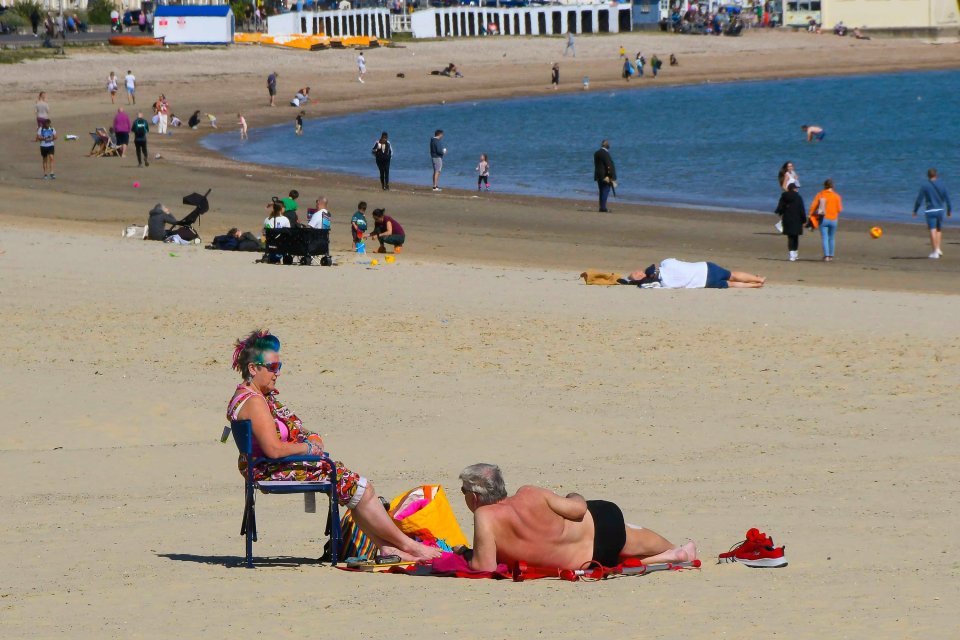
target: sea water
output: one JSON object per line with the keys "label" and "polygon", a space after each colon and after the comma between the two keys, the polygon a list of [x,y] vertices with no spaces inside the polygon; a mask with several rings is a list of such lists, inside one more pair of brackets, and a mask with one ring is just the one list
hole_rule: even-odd
{"label": "sea water", "polygon": [[[302,137],[294,134],[295,107],[287,124],[251,130],[249,140],[241,142],[236,132],[207,135],[203,146],[242,161],[369,176],[376,185],[378,172],[370,150],[382,131],[388,131],[394,150],[390,182],[430,185],[432,171],[428,148],[434,129],[444,129],[447,150],[440,186],[475,189],[479,154],[489,154],[492,191],[565,198],[595,199],[592,155],[603,138],[609,139],[618,174],[617,200],[708,209],[772,212],[780,195],[776,173],[785,161],[795,162],[807,206],[826,178],[832,178],[844,200],[845,216],[884,220],[908,219],[917,190],[930,166],[939,168],[943,186],[960,188],[960,152],[960,70],[856,76],[657,87],[653,79],[637,79],[617,90],[599,90],[526,98],[431,105],[307,120]],[[808,145],[800,125],[817,123],[827,131],[823,142]]]}

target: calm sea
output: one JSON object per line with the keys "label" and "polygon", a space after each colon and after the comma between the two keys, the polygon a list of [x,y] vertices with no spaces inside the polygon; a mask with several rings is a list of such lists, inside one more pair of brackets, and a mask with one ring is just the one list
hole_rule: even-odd
{"label": "calm sea", "polygon": [[[293,120],[297,110],[290,106],[290,124],[251,130],[248,142],[241,142],[237,133],[217,133],[204,138],[203,146],[239,160],[368,176],[376,183],[377,171],[370,149],[382,130],[388,131],[395,151],[390,180],[429,186],[432,173],[427,146],[435,128],[445,130],[446,159],[442,187],[476,188],[475,168],[481,152],[489,154],[493,191],[562,197],[594,198],[592,155],[602,138],[609,138],[619,176],[618,199],[633,202],[770,212],[778,201],[777,170],[787,160],[795,162],[802,184],[801,193],[809,201],[826,178],[832,178],[843,197],[847,216],[874,219],[905,219],[928,166],[937,166],[944,186],[960,185],[956,178],[960,165],[960,70],[830,78],[706,84],[692,86],[579,92],[531,98],[434,105],[307,120],[303,137],[294,136]],[[819,124],[827,130],[824,142],[807,145],[799,126],[804,123]],[[642,84],[654,88],[653,79]]]}

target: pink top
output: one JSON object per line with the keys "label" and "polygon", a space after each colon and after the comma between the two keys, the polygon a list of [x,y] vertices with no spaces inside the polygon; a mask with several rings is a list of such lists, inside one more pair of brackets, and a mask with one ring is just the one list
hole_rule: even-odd
{"label": "pink top", "polygon": [[131,129],[131,125],[129,117],[127,113],[118,111],[114,118],[113,127],[116,132],[123,133],[129,133]]}
{"label": "pink top", "polygon": [[[247,400],[255,395],[264,398],[274,418],[278,439],[283,442],[296,441],[296,435],[301,429],[301,422],[295,415],[276,401],[275,396],[278,392],[276,391],[266,396],[243,385],[239,384],[233,397],[228,405],[227,414],[227,419],[233,421],[238,419],[238,414]],[[263,457],[263,452],[254,436],[252,444],[253,456],[258,457]]]}

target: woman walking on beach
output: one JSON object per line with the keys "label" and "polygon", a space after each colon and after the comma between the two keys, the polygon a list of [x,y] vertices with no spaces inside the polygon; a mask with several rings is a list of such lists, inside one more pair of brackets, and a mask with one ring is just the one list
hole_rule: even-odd
{"label": "woman walking on beach", "polygon": [[807,220],[806,211],[802,198],[799,193],[795,183],[791,183],[787,190],[782,193],[775,212],[780,215],[782,220],[783,233],[788,239],[788,261],[796,261],[798,257],[799,236],[803,234],[803,228]]}
{"label": "woman walking on beach", "polygon": [[[795,184],[799,191],[800,182],[793,163],[787,160],[782,166],[778,173],[778,183],[781,189],[781,193],[786,192],[791,184]],[[783,225],[781,220],[774,225],[778,232],[783,233]]]}
{"label": "woman walking on beach", "polygon": [[115,104],[115,97],[117,93],[118,89],[118,80],[116,75],[114,71],[111,71],[108,76],[107,81],[106,87],[110,95],[111,104]]}
{"label": "woman walking on beach", "polygon": [[49,105],[46,99],[46,92],[40,92],[35,107],[36,120],[38,128],[43,126],[43,123],[50,118],[50,112]]}
{"label": "woman walking on beach", "polygon": [[817,193],[813,200],[810,210],[810,216],[818,216],[824,256],[823,261],[832,262],[834,258],[835,242],[839,214],[842,212],[842,198],[833,190],[834,184],[830,178],[824,182],[824,189]]}
{"label": "woman walking on beach", "polygon": [[373,147],[372,151],[378,168],[381,186],[382,190],[389,190],[389,177],[390,165],[392,158],[392,146],[388,139],[388,134],[385,130]]}

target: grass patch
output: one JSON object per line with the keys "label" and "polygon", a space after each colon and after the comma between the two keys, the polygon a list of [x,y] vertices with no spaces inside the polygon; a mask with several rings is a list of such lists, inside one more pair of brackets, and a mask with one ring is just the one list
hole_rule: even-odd
{"label": "grass patch", "polygon": [[30,48],[6,49],[0,49],[0,64],[17,64],[28,60],[45,59],[53,58],[56,49],[44,49],[36,47],[28,47]]}

